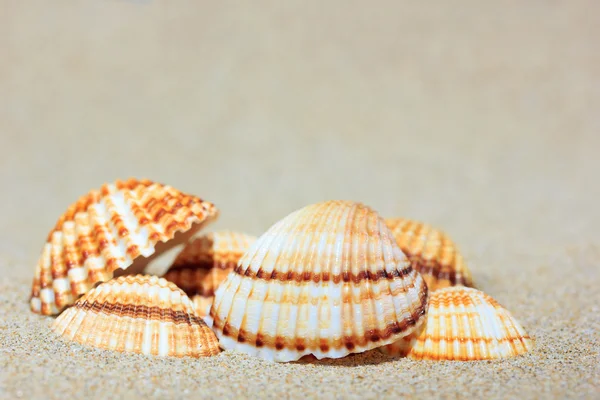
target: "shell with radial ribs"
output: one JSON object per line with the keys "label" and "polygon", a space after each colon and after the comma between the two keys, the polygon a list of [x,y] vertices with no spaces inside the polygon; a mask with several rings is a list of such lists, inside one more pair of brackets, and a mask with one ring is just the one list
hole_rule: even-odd
{"label": "shell with radial ribs", "polygon": [[380,349],[386,354],[407,356],[414,359],[437,360],[454,360],[467,361],[506,358],[522,354],[532,349],[533,341],[520,324],[512,316],[509,312],[488,295],[476,289],[463,287],[449,287],[431,293],[426,322],[412,334]]}
{"label": "shell with radial ribs", "polygon": [[178,243],[179,239],[173,240],[177,232],[181,240],[197,231],[203,224],[215,219],[218,213],[214,205],[197,197],[185,194],[171,187],[146,180],[129,179],[102,186],[100,190],[93,190],[70,206],[50,233],[36,267],[32,288],[30,304],[32,311],[46,315],[57,314],[98,283],[111,279],[116,268],[127,269],[134,262],[150,256]]}
{"label": "shell with radial ribs", "polygon": [[175,284],[189,295],[193,301],[197,316],[206,317],[212,303],[216,289],[220,284],[235,267],[240,258],[257,239],[253,236],[228,230],[211,232],[196,238],[187,244],[178,255],[164,277]]}
{"label": "shell with radial ribs", "polygon": [[213,320],[213,328],[223,348],[239,350],[268,360],[279,361],[294,361],[309,353],[319,358],[337,358],[364,351],[390,343],[411,332],[424,320],[427,301],[427,287],[421,276],[414,270],[395,242],[391,232],[376,212],[361,204],[343,201],[330,201],[304,207],[279,221],[263,234],[241,259],[238,265],[217,290],[210,315]]}
{"label": "shell with radial ribs", "polygon": [[453,241],[443,232],[434,228],[427,224],[407,219],[396,218],[385,220],[400,248],[410,260],[413,266],[424,278],[431,292],[441,288],[459,285],[473,287],[472,277],[459,250]]}
{"label": "shell with radial ribs", "polygon": [[164,279],[153,276],[131,275],[117,278],[101,284],[77,300],[74,305],[63,312],[55,321],[52,328],[55,332],[67,339],[89,346],[109,350],[161,356],[192,357],[212,356],[219,353],[218,340],[212,331],[200,318],[195,315],[191,301],[179,288]]}

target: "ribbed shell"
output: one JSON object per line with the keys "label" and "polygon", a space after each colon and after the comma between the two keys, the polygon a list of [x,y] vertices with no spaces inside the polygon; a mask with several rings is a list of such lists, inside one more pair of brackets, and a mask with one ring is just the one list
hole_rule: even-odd
{"label": "ribbed shell", "polygon": [[164,278],[174,283],[191,297],[196,307],[196,314],[205,318],[212,303],[216,289],[227,276],[235,267],[240,258],[256,240],[256,237],[233,231],[225,230],[205,234],[188,243],[176,258],[173,264],[166,273]]}
{"label": "ribbed shell", "polygon": [[401,250],[407,255],[413,266],[424,278],[431,292],[441,288],[458,285],[467,286],[473,286],[471,274],[466,265],[462,256],[454,242],[443,232],[434,228],[427,224],[407,219],[396,218],[385,221],[392,232]]}
{"label": "ribbed shell", "polygon": [[89,346],[122,352],[129,352],[160,356],[193,357],[211,356],[219,353],[218,340],[208,326],[194,314],[192,303],[185,293],[166,280],[155,276],[132,275],[117,278],[101,284],[76,301],[74,305],[63,312],[55,321],[52,328],[55,332],[67,339]]}
{"label": "ribbed shell", "polygon": [[178,255],[164,277],[182,289],[189,295],[201,294],[207,296],[213,296],[216,289],[229,272],[233,270],[240,258],[257,239],[252,236],[231,231],[220,231],[208,233],[196,238],[187,244]]}
{"label": "ribbed shell", "polygon": [[382,347],[382,351],[389,354],[407,356],[414,359],[439,360],[453,360],[468,361],[506,358],[522,354],[533,348],[533,341],[521,326],[509,312],[488,295],[476,289],[463,287],[450,287],[431,292],[426,322],[414,333],[390,345]]}
{"label": "ribbed shell", "polygon": [[91,191],[68,208],[49,235],[37,265],[33,282],[30,305],[34,312],[47,315],[56,314],[89,290],[97,283],[111,279],[115,270],[119,268],[126,269],[140,256],[147,257],[153,254],[158,243],[170,241],[179,232],[193,233],[203,224],[216,218],[217,211],[213,204],[180,192],[174,188],[149,181],[131,179],[103,185],[101,189]]}
{"label": "ribbed shell", "polygon": [[424,320],[427,301],[427,287],[420,275],[411,268],[410,264],[396,244],[390,231],[377,213],[362,204],[342,201],[331,201],[305,207],[289,215],[277,223],[261,236],[242,258],[236,268],[218,288],[210,314],[215,323],[213,327],[223,348],[239,350],[268,360],[281,361],[296,360],[307,354],[313,354],[318,358],[336,358],[374,348],[392,342],[409,333]]}

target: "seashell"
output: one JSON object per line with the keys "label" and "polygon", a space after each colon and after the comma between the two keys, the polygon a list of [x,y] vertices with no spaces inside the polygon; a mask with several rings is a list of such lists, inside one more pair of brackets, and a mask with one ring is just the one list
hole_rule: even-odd
{"label": "seashell", "polygon": [[394,235],[399,246],[409,259],[414,267],[424,278],[431,292],[441,288],[460,285],[469,287],[473,286],[471,273],[467,267],[462,256],[454,242],[443,232],[434,228],[427,224],[407,219],[397,218],[393,219],[386,219],[386,223]]}
{"label": "seashell", "polygon": [[430,293],[428,312],[425,323],[413,333],[392,344],[381,348],[382,352],[393,355],[407,356],[414,359],[437,360],[456,360],[465,361],[495,359],[510,357],[522,354],[532,349],[534,342],[509,312],[488,295],[476,289],[458,286],[445,288]]}
{"label": "seashell", "polygon": [[99,190],[93,190],[70,206],[58,221],[54,229],[49,234],[36,268],[30,302],[32,311],[46,315],[57,314],[98,283],[111,279],[115,270],[129,268],[136,259],[136,268],[131,268],[135,273],[154,253],[158,254],[188,238],[203,225],[216,218],[218,212],[214,205],[199,198],[185,194],[171,187],[145,180],[130,179],[105,185]]}
{"label": "seashell", "polygon": [[375,211],[362,204],[343,201],[330,201],[308,206],[294,212],[275,224],[255,242],[217,290],[209,316],[214,320],[213,328],[223,348],[237,350],[269,360],[278,361],[299,360],[303,355],[312,354],[318,358],[338,358],[353,353],[358,353],[390,343],[414,330],[424,319],[427,301],[427,287],[421,276],[414,270],[395,242],[389,229]]}
{"label": "seashell", "polygon": [[240,258],[257,239],[253,236],[231,231],[226,230],[204,234],[188,243],[178,255],[164,277],[175,284],[190,296],[195,306],[196,314],[202,317],[206,317],[212,303],[216,289],[220,284],[235,267]]}
{"label": "seashell", "polygon": [[129,275],[117,278],[101,284],[77,300],[74,305],[63,312],[53,323],[52,330],[67,339],[85,345],[108,350],[163,356],[190,357],[199,357],[219,354],[218,340],[210,329],[194,312],[192,303],[182,290],[164,279],[155,276]]}

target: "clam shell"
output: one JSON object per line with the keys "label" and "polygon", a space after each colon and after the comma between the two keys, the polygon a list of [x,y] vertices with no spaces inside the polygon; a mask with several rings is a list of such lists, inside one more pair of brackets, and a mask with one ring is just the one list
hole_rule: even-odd
{"label": "clam shell", "polygon": [[427,224],[407,219],[396,218],[385,220],[401,249],[407,256],[416,270],[424,277],[430,291],[434,291],[441,288],[460,285],[469,287],[473,286],[472,276],[466,265],[463,257],[454,242],[443,232]]}
{"label": "clam shell", "polygon": [[223,348],[239,350],[268,360],[279,361],[297,360],[308,353],[320,358],[338,358],[353,353],[361,352],[392,342],[414,330],[424,319],[427,301],[427,287],[421,276],[414,270],[395,242],[389,229],[375,211],[362,204],[342,201],[332,201],[308,206],[292,213],[272,226],[248,251],[217,290],[210,315],[214,321],[213,328]]}
{"label": "clam shell", "polygon": [[197,316],[206,317],[212,303],[216,289],[227,276],[235,267],[240,258],[257,239],[253,236],[228,230],[224,230],[205,234],[189,242],[178,255],[172,265],[163,277],[174,283],[191,297],[194,303]]}
{"label": "clam shell", "polygon": [[208,326],[194,314],[192,302],[179,288],[164,279],[154,276],[131,275],[120,277],[101,284],[77,300],[74,305],[66,310],[54,321],[52,328],[56,333],[67,339],[86,345],[102,349],[162,356],[191,357],[211,356],[219,353],[218,340]]}
{"label": "clam shell", "polygon": [[425,323],[414,333],[380,349],[386,354],[407,356],[414,359],[437,360],[456,360],[467,361],[506,358],[522,354],[533,348],[533,341],[521,326],[509,312],[488,295],[476,289],[463,287],[449,287],[430,293],[428,312]]}
{"label": "clam shell", "polygon": [[89,290],[97,283],[107,281],[113,277],[113,272],[119,268],[126,269],[139,261],[178,243],[175,239],[176,232],[181,240],[197,231],[202,225],[216,218],[218,212],[213,204],[183,193],[171,187],[145,180],[130,179],[103,185],[101,189],[91,191],[68,208],[49,235],[37,265],[33,282],[30,303],[32,311],[47,315],[56,314]]}

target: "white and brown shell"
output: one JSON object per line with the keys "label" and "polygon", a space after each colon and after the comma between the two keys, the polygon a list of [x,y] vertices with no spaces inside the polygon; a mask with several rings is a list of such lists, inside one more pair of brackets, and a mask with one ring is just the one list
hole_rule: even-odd
{"label": "white and brown shell", "polygon": [[385,220],[400,248],[409,259],[414,267],[424,278],[431,292],[441,288],[460,285],[469,287],[473,286],[472,276],[456,244],[443,232],[434,228],[428,224],[408,219],[396,218]]}
{"label": "white and brown shell", "polygon": [[205,317],[212,303],[216,289],[227,276],[235,267],[240,258],[257,239],[253,236],[229,230],[213,232],[202,235],[189,242],[178,255],[172,265],[163,277],[174,283],[191,297],[198,316]]}
{"label": "white and brown shell", "polygon": [[77,300],[74,305],[63,312],[53,323],[52,329],[64,338],[85,345],[108,350],[161,356],[192,357],[212,356],[219,353],[218,339],[201,318],[195,316],[191,300],[179,288],[164,279],[154,276],[130,275],[120,277],[101,284]]}
{"label": "white and brown shell", "polygon": [[309,353],[319,358],[339,358],[351,353],[361,352],[390,343],[411,332],[424,320],[427,302],[427,288],[423,279],[412,267],[397,245],[389,229],[375,211],[362,204],[343,201],[331,201],[304,207],[279,221],[263,234],[241,259],[238,265],[217,290],[210,315],[214,321],[213,328],[223,348],[237,350],[269,360],[280,361],[294,361]]}
{"label": "white and brown shell", "polygon": [[[126,269],[136,262],[168,248],[188,238],[204,224],[216,218],[218,212],[214,205],[197,197],[185,194],[171,187],[146,180],[129,179],[105,185],[99,190],[93,190],[70,206],[50,233],[36,267],[32,288],[30,306],[34,312],[48,315],[57,314],[98,283],[112,279],[115,269]],[[172,240],[178,232],[178,239]]]}
{"label": "white and brown shell", "polygon": [[523,328],[504,307],[488,295],[476,289],[459,286],[446,288],[430,293],[428,312],[425,323],[411,335],[407,336],[392,344],[380,348],[384,353],[405,356],[420,360],[453,360],[468,361],[506,358],[522,354],[532,349],[533,341]]}

